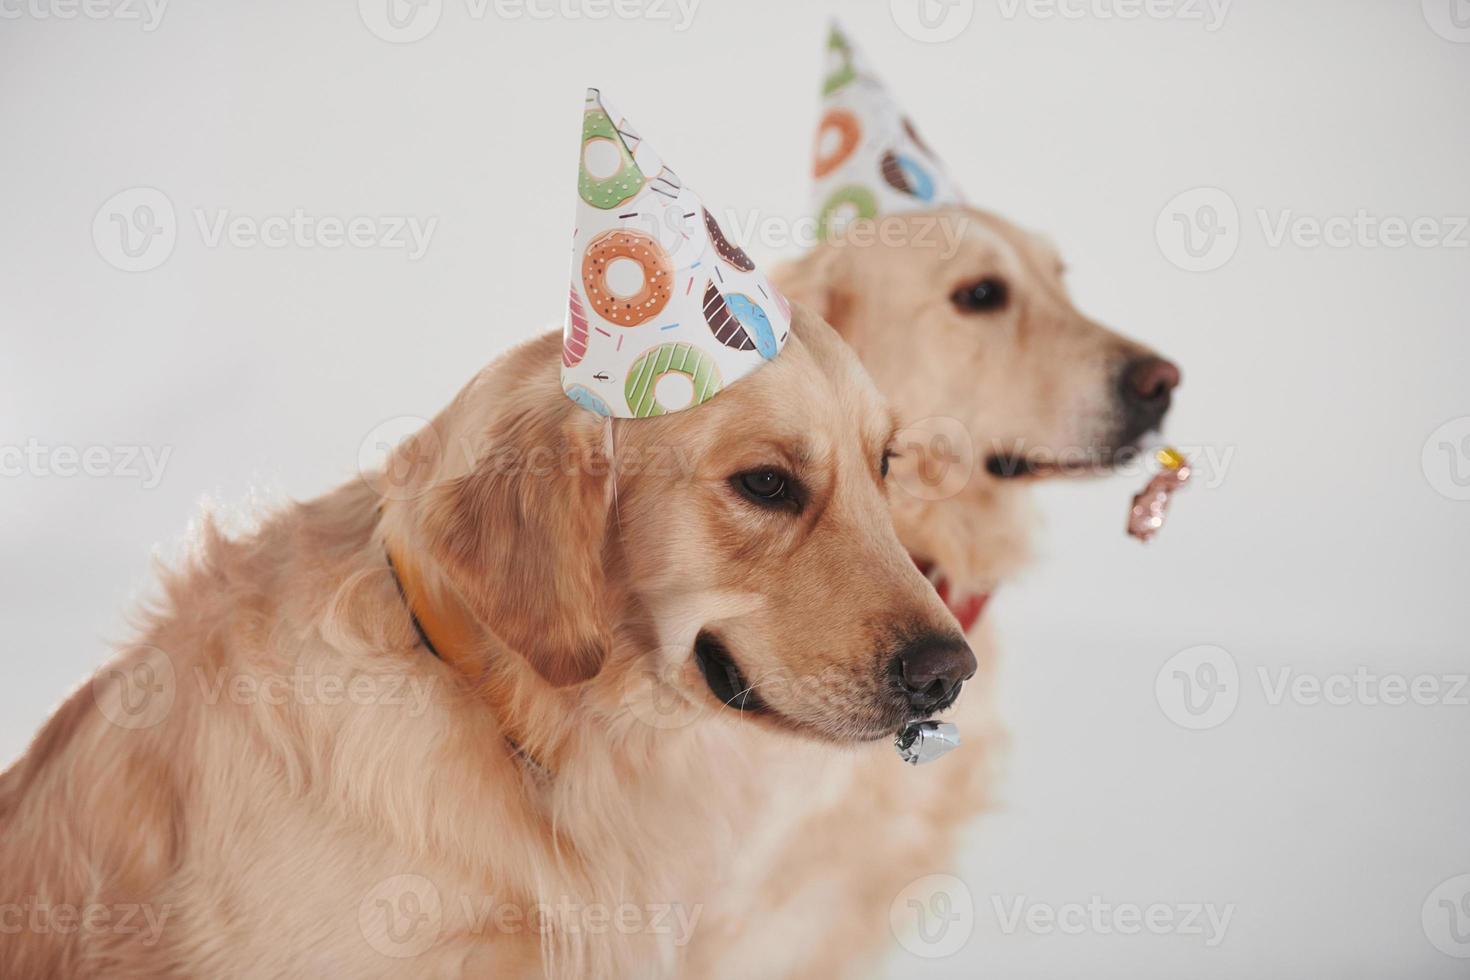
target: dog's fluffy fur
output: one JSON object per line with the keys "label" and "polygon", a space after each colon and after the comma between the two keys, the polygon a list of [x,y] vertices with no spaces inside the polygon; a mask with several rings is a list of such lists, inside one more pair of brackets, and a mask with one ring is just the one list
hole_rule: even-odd
{"label": "dog's fluffy fur", "polygon": [[[139,640],[63,704],[0,783],[0,903],[23,907],[25,926],[0,937],[0,977],[562,976],[591,977],[834,975],[839,938],[870,948],[873,908],[891,900],[891,881],[930,866],[968,789],[955,770],[903,768],[884,740],[906,713],[890,676],[895,647],[919,634],[957,638],[954,624],[893,533],[879,465],[893,421],[852,355],[825,324],[798,307],[792,338],[782,356],[696,411],[629,423],[605,422],[575,407],[559,392],[557,336],[531,341],[482,372],[430,426],[398,450],[385,474],[277,512],[256,531],[233,539],[206,525],[192,560],[170,573]],[[713,633],[767,709],[754,719],[716,702],[690,651]],[[775,463],[801,483],[802,505],[771,509],[740,497],[731,475]],[[422,645],[384,553],[394,559],[441,658]],[[851,864],[855,846],[884,861],[884,873],[865,876]],[[814,918],[833,926],[824,937],[806,932]],[[847,809],[860,780],[864,811]]]}

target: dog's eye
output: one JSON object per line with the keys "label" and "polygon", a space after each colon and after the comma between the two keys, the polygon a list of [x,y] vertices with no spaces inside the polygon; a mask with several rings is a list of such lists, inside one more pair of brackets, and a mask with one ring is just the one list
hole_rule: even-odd
{"label": "dog's eye", "polygon": [[758,504],[770,506],[794,503],[796,499],[793,490],[793,482],[782,471],[771,469],[759,469],[738,474],[731,478],[731,482],[744,497]]}
{"label": "dog's eye", "polygon": [[884,479],[888,476],[890,469],[890,461],[896,453],[890,450],[885,450],[880,461],[880,474]]}
{"label": "dog's eye", "polygon": [[951,294],[951,301],[960,310],[966,312],[993,312],[1004,308],[1008,300],[1008,291],[1004,281],[994,277],[987,277],[960,287]]}

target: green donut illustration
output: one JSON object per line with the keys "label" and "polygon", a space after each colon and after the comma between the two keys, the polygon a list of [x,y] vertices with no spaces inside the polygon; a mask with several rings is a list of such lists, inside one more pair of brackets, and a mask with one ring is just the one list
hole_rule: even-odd
{"label": "green donut illustration", "polygon": [[876,197],[868,188],[860,185],[847,185],[834,192],[825,202],[820,212],[818,220],[818,234],[821,239],[829,238],[832,231],[832,221],[838,211],[845,208],[852,208],[855,212],[851,220],[873,218],[877,216],[878,208]]}
{"label": "green donut illustration", "polygon": [[[652,417],[702,404],[721,390],[721,377],[713,359],[705,352],[689,344],[671,342],[654,347],[638,357],[631,365],[625,389],[625,397],[633,418]],[[693,385],[693,396],[687,405],[665,406],[658,401],[655,390],[659,380],[670,373],[683,374]]]}
{"label": "green donut illustration", "polygon": [[[624,143],[610,117],[600,108],[586,110],[584,117],[582,157],[579,168],[578,190],[582,199],[591,206],[604,210],[616,208],[642,190],[646,178]],[[603,178],[594,177],[586,167],[586,154],[588,146],[595,141],[606,142],[617,155],[619,162],[618,170]]]}
{"label": "green donut illustration", "polygon": [[840,63],[823,79],[823,96],[829,95],[853,81],[856,77],[856,73],[851,50],[845,37],[835,27],[829,32],[828,50],[836,55]]}

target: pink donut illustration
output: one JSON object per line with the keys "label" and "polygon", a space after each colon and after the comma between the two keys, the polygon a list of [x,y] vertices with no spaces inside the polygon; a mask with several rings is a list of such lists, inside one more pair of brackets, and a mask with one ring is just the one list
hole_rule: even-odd
{"label": "pink donut illustration", "polygon": [[569,289],[569,308],[568,319],[565,331],[563,351],[563,362],[565,367],[571,367],[581,362],[588,348],[589,332],[585,310],[574,284]]}

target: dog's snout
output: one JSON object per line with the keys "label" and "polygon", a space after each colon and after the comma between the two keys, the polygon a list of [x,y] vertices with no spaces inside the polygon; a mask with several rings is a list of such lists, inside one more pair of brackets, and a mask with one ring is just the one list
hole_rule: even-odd
{"label": "dog's snout", "polygon": [[894,670],[911,707],[920,714],[930,714],[949,706],[955,699],[963,682],[973,676],[977,667],[976,658],[967,643],[959,635],[928,634],[908,642],[894,660]]}
{"label": "dog's snout", "polygon": [[1172,392],[1181,383],[1181,372],[1175,364],[1161,357],[1147,356],[1130,362],[1125,368],[1123,375],[1123,395],[1131,402],[1150,405],[1161,404],[1166,408]]}
{"label": "dog's snout", "polygon": [[1175,364],[1161,357],[1150,355],[1126,363],[1121,376],[1120,395],[1130,417],[1130,429],[1140,432],[1153,428],[1160,422],[1170,406],[1172,393],[1181,381],[1181,372]]}

